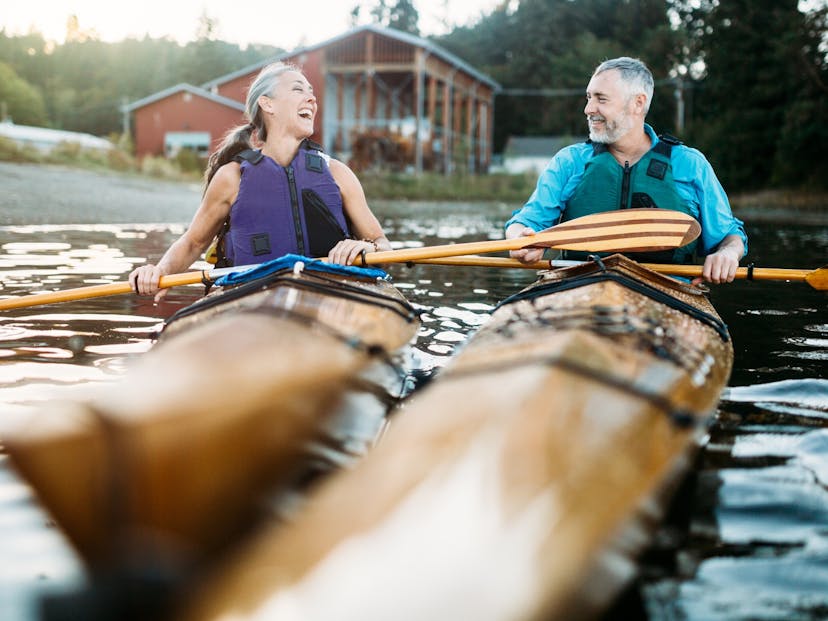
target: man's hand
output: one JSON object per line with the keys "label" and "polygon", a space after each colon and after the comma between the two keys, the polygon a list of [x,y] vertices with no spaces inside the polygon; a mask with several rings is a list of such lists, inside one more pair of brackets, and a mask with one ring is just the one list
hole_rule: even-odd
{"label": "man's hand", "polygon": [[694,279],[692,284],[697,285],[704,281],[718,284],[730,282],[734,280],[739,261],[744,254],[744,246],[740,237],[736,235],[728,235],[719,245],[717,250],[705,258],[701,277]]}
{"label": "man's hand", "polygon": [[[522,263],[528,264],[540,261],[543,257],[545,248],[525,248],[510,251],[510,257],[516,259]],[[534,230],[519,223],[514,223],[508,227],[505,233],[506,239],[512,239],[524,236],[530,236],[536,233]]]}

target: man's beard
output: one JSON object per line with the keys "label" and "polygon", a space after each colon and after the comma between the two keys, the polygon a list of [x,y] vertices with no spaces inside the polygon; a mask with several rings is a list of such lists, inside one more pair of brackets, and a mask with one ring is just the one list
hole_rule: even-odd
{"label": "man's beard", "polygon": [[616,142],[629,132],[632,127],[629,121],[629,114],[625,113],[621,118],[616,121],[608,121],[605,117],[595,116],[590,118],[604,121],[603,129],[597,130],[588,124],[589,132],[589,137],[592,142],[606,144],[611,144]]}

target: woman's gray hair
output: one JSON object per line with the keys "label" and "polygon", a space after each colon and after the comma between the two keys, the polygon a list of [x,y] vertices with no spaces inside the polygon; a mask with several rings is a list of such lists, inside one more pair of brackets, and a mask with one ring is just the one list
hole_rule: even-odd
{"label": "woman's gray hair", "polygon": [[245,104],[245,112],[246,116],[258,134],[260,140],[264,142],[267,138],[266,128],[258,101],[261,96],[271,96],[281,76],[288,71],[302,71],[294,65],[280,62],[276,62],[264,67],[249,87]]}
{"label": "woman's gray hair", "polygon": [[262,142],[267,139],[267,131],[258,101],[262,95],[271,96],[281,76],[288,71],[302,72],[297,66],[287,63],[277,62],[265,66],[253,81],[248,90],[245,105],[245,115],[249,122],[230,129],[217,149],[209,158],[205,174],[205,190],[218,169],[225,164],[231,161],[241,152],[247,149],[253,148],[252,139],[254,131]]}
{"label": "woman's gray hair", "polygon": [[602,62],[594,71],[593,76],[612,69],[618,71],[630,97],[640,93],[645,94],[647,100],[644,112],[647,112],[651,103],[654,89],[654,81],[651,71],[641,60],[629,57],[619,57]]}

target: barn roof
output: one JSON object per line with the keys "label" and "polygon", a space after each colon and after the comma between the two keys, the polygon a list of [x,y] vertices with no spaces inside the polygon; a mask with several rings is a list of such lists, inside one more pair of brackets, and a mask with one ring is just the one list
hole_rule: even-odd
{"label": "barn roof", "polygon": [[215,94],[202,88],[185,83],[180,83],[128,104],[124,108],[125,111],[132,111],[150,104],[180,92],[188,92],[196,96],[204,98],[240,111],[244,111],[244,104],[232,99]]}
{"label": "barn roof", "polygon": [[299,48],[278,55],[216,78],[201,85],[205,89],[210,89],[258,70],[271,63],[280,61],[333,44],[362,32],[372,32],[387,37],[398,40],[413,46],[422,48],[430,53],[459,68],[480,82],[486,83],[494,90],[500,90],[500,85],[495,81],[450,52],[426,39],[397,30],[383,27],[375,24],[371,24],[356,27],[342,34],[316,44]]}

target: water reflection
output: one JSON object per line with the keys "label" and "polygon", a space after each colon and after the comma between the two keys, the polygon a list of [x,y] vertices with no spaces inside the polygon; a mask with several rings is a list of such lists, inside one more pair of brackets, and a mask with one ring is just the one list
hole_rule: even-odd
{"label": "water reflection", "polygon": [[[650,619],[777,619],[814,618],[828,607],[828,492],[828,325],[825,321],[828,297],[801,284],[740,282],[712,289],[711,298],[730,328],[736,348],[736,366],[694,480],[695,489],[680,500],[687,508],[682,519],[665,526],[667,549],[646,562],[640,587]],[[0,314],[0,427],[56,398],[80,398],[96,386],[122,376],[132,359],[149,349],[162,319],[201,296],[201,286],[176,288],[160,305],[131,295],[75,301],[49,307],[11,311]],[[18,226],[0,228],[1,296],[12,296],[123,280],[146,256],[156,259],[183,230],[183,225]],[[410,358],[420,382],[434,375],[473,331],[487,320],[496,303],[535,279],[532,271],[399,264],[389,269],[395,283],[422,313],[422,325]],[[396,248],[497,238],[511,208],[503,205],[426,205],[404,203],[383,206],[380,214]],[[760,225],[751,229],[751,258],[757,265],[787,267],[820,266],[828,254],[828,232],[824,227]],[[57,558],[51,579],[70,578],[76,567]],[[13,581],[0,570],[0,595],[12,592]],[[0,497],[0,510],[8,506]]]}

